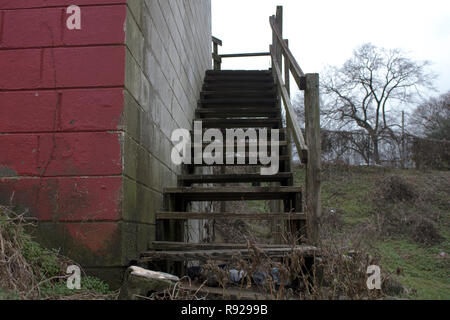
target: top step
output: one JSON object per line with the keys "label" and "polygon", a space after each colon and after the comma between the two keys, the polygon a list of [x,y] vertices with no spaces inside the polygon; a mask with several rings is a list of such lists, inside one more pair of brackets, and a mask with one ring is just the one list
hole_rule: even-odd
{"label": "top step", "polygon": [[271,70],[208,70],[207,72],[206,70],[206,75],[221,75],[228,76],[226,75],[233,76],[244,76],[265,75],[271,75],[273,74]]}

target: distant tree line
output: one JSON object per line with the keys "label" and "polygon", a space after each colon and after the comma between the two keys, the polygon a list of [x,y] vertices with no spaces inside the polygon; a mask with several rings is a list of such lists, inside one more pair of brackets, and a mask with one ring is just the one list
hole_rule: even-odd
{"label": "distant tree line", "polygon": [[[450,169],[450,92],[427,100],[423,99],[424,92],[434,89],[433,83],[436,76],[428,70],[430,63],[426,61],[415,61],[409,58],[400,50],[379,48],[369,43],[361,46],[354,51],[353,56],[340,67],[328,67],[321,77],[322,147],[324,161],[343,161],[350,164],[387,165],[403,167],[427,167],[443,169]],[[300,121],[304,123],[304,109],[302,96],[298,95],[293,101]],[[402,112],[405,106],[417,105],[412,112]]]}

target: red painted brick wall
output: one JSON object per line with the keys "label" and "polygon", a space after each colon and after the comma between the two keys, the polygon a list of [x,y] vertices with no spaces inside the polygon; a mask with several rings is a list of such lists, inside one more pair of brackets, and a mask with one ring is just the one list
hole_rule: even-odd
{"label": "red painted brick wall", "polygon": [[[0,204],[8,204],[12,198],[13,203],[29,210],[29,215],[40,220],[36,237],[48,246],[63,248],[63,253],[78,259],[89,267],[122,266],[127,263],[122,254],[126,226],[121,223],[122,212],[123,164],[123,124],[125,61],[125,32],[124,27],[127,11],[126,0],[1,0],[0,5]],[[66,7],[73,4],[81,5],[82,30],[67,30],[66,25]]]}

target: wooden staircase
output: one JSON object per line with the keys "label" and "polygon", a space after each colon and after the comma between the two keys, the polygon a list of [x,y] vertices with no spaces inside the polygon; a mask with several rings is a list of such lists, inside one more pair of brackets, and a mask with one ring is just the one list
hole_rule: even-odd
{"label": "wooden staircase", "polygon": [[[306,217],[303,212],[301,188],[293,185],[293,174],[291,168],[291,145],[286,138],[286,130],[282,127],[280,103],[272,70],[264,71],[207,71],[203,88],[196,113],[196,121],[201,121],[204,129],[212,128],[221,130],[241,128],[245,130],[252,128],[280,129],[279,154],[279,172],[273,175],[262,175],[258,173],[226,173],[224,169],[218,174],[193,174],[195,167],[209,167],[206,163],[188,166],[188,174],[179,176],[179,187],[164,189],[165,211],[156,213],[159,226],[158,241],[153,243],[154,249],[141,255],[141,262],[153,262],[158,260],[173,261],[184,261],[229,260],[235,253],[246,257],[246,244],[192,244],[184,243],[184,224],[186,220],[238,219],[255,220],[281,220],[287,223],[298,239],[305,235],[305,225]],[[204,212],[188,212],[191,202],[251,201],[249,200],[280,200],[284,204],[282,211],[268,214],[260,213],[248,213],[222,212],[218,213]],[[287,245],[262,245],[264,253],[271,257],[283,257],[294,250],[311,254],[311,247],[301,246],[294,247]],[[248,158],[249,148],[246,149],[245,167],[262,167],[260,161],[255,165],[249,165]],[[267,183],[271,186],[260,187],[260,183]],[[223,167],[231,166],[224,161]],[[246,141],[247,146],[253,142]],[[225,184],[234,184],[231,187]]]}
{"label": "wooden staircase", "polygon": [[[211,260],[226,262],[237,254],[245,259],[249,257],[249,244],[185,243],[185,221],[222,219],[279,220],[288,234],[290,241],[277,245],[256,245],[259,251],[268,257],[281,258],[294,253],[312,257],[316,248],[302,244],[302,240],[307,236],[309,242],[315,244],[319,243],[319,223],[321,215],[321,188],[319,74],[304,74],[289,48],[288,40],[284,39],[282,33],[283,9],[279,6],[276,14],[269,18],[273,41],[269,52],[219,55],[218,48],[223,42],[213,36],[213,52],[214,70],[206,72],[195,121],[202,121],[202,130],[213,129],[224,132],[228,129],[279,129],[279,147],[279,171],[273,175],[254,173],[254,167],[264,167],[262,162],[253,162],[255,153],[260,154],[262,149],[250,148],[256,141],[245,140],[246,149],[238,151],[240,160],[245,159],[238,167],[249,168],[241,173],[228,169],[229,163],[212,165],[219,168],[207,174],[198,174],[202,168],[210,166],[210,161],[197,161],[187,167],[186,173],[178,177],[178,188],[164,189],[164,210],[157,213],[157,240],[150,251],[142,253],[140,259],[142,263],[161,266],[166,271],[183,275],[183,270],[177,262],[198,261],[205,262]],[[270,200],[283,205],[269,214],[225,212],[223,204],[219,213],[190,211],[191,203],[204,202],[252,201],[250,200]],[[222,59],[241,57],[270,56],[273,69],[260,71],[221,71]],[[304,92],[305,105],[305,124],[306,140],[291,102],[290,83],[292,77],[297,87]],[[306,168],[305,191],[294,185],[292,162],[291,145],[295,145],[299,159]],[[208,144],[194,145],[191,154],[196,154]],[[236,154],[224,154],[223,159],[238,158]],[[192,131],[190,137],[197,136],[199,132]],[[301,203],[305,193],[305,204]]]}

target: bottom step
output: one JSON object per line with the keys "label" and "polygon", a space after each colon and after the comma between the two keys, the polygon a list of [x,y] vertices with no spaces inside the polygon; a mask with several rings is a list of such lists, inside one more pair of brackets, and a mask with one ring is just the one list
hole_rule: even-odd
{"label": "bottom step", "polygon": [[[225,261],[230,260],[234,257],[239,256],[243,258],[248,258],[251,254],[253,250],[245,249],[228,249],[226,250],[205,250],[183,251],[152,251],[141,254],[140,262],[145,262],[162,260],[173,261],[192,261],[196,260],[206,262],[212,260],[216,260]],[[298,246],[294,247],[272,248],[263,248],[257,249],[260,253],[272,258],[283,258],[295,252],[304,256],[313,256],[318,249],[312,246]]]}

